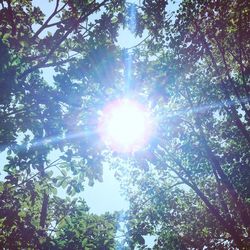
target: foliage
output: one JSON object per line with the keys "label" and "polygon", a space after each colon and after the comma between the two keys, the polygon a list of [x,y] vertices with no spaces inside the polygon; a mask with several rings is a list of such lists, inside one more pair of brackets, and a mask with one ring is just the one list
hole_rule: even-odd
{"label": "foliage", "polygon": [[73,213],[71,213],[65,218],[61,221],[58,227],[58,233],[55,238],[56,246],[60,249],[115,249],[116,220],[114,215],[106,214],[101,216],[93,215],[89,215],[82,211],[80,207]]}
{"label": "foliage", "polygon": [[[128,242],[132,241],[134,245],[145,247],[141,237],[149,234],[156,236],[154,249],[202,249],[206,247],[210,249],[248,249],[250,232],[249,183],[249,124],[249,40],[246,35],[249,30],[249,1],[210,1],[188,0],[182,2],[173,23],[169,27],[167,24],[169,20],[166,15],[163,27],[158,27],[152,18],[150,25],[145,24],[150,33],[151,39],[143,51],[139,49],[134,68],[136,77],[141,81],[142,87],[147,89],[153,111],[158,122],[157,135],[145,151],[135,153],[127,164],[131,167],[124,170],[120,165],[116,168],[131,204],[131,208],[128,217]],[[153,5],[144,0],[143,8],[149,8],[154,13]],[[157,33],[153,28],[157,26]]]}
{"label": "foliage", "polygon": [[[0,150],[6,154],[7,165],[1,166],[4,171],[2,175],[0,197],[0,227],[1,232],[0,242],[1,248],[10,249],[49,249],[53,242],[54,232],[53,225],[58,223],[78,208],[78,202],[74,199],[74,195],[83,191],[86,178],[92,186],[95,180],[102,181],[102,162],[101,147],[98,143],[97,132],[97,112],[106,97],[100,98],[100,94],[103,87],[108,87],[108,83],[117,72],[116,61],[117,50],[114,45],[119,27],[123,20],[124,1],[113,1],[109,0],[99,1],[48,1],[47,6],[51,7],[52,11],[49,15],[44,13],[40,6],[34,6],[32,1],[6,1],[0,1],[0,50],[1,54],[0,69],[0,84],[1,88],[0,107]],[[103,242],[104,235],[114,235],[114,229],[112,219],[108,216],[98,217],[87,213],[86,208],[82,214],[70,222],[75,223],[80,219],[87,222],[88,227],[93,226],[104,225],[103,231],[95,232],[92,240],[86,235],[77,237],[82,241],[87,240],[87,244],[93,244],[99,249],[110,248],[114,243],[110,240]],[[48,68],[53,69],[56,73],[53,81],[49,82],[45,79],[42,70]],[[109,74],[111,63],[114,74]],[[61,248],[68,248],[65,244]]]}
{"label": "foliage", "polygon": [[[146,249],[145,235],[155,235],[154,249],[249,249],[250,222],[249,149],[250,139],[249,68],[249,4],[247,0],[225,1],[209,0],[183,0],[175,17],[168,13],[168,1],[143,1],[138,5],[121,0],[85,1],[67,1],[61,0],[47,1],[55,7],[50,15],[43,13],[39,6],[34,6],[32,1],[15,1],[5,0],[0,2],[0,88],[0,150],[6,154],[7,165],[3,166],[4,174],[0,184],[0,246],[6,249],[112,249],[116,247],[123,249]],[[124,218],[126,242],[116,244],[117,215],[104,214],[100,216],[89,214],[85,201],[73,197],[83,191],[86,179],[91,186],[97,180],[102,181],[103,146],[97,135],[98,110],[110,99],[124,94],[123,78],[130,77],[128,93],[148,103],[158,123],[154,136],[145,149],[128,156],[112,155],[111,164],[116,165],[117,177],[121,182],[131,205]],[[120,25],[127,26],[135,34],[141,37],[145,28],[149,36],[130,53],[121,50],[115,45]],[[54,79],[48,82],[41,71],[47,68],[54,70]],[[130,60],[130,73],[127,68]],[[58,194],[63,190],[64,197]]]}

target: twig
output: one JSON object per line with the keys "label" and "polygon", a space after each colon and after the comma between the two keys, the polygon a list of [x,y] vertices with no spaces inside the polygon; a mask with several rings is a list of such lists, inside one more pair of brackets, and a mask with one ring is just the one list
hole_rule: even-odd
{"label": "twig", "polygon": [[[66,39],[73,31],[76,28],[75,25],[72,25],[72,27],[66,31],[66,32],[51,49],[45,58],[41,62],[26,70],[18,77],[19,80],[24,78],[30,73],[37,69],[42,68],[54,53]],[[88,12],[84,15],[81,15],[77,21],[75,23],[76,25],[80,25],[78,24],[83,21],[90,15],[96,11],[105,4],[108,0],[104,0],[103,2],[99,4],[94,8]]]}
{"label": "twig", "polygon": [[62,10],[64,9],[67,4],[67,1],[58,11],[59,3],[60,0],[57,0],[56,3],[55,9],[54,10],[47,20],[45,22],[37,31],[32,38],[33,39],[35,39],[46,27],[47,29],[47,26],[51,19]]}

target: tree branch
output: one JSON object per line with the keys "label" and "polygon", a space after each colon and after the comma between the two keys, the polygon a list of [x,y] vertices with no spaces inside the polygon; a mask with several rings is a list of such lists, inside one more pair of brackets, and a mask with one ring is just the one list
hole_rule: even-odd
{"label": "tree branch", "polygon": [[188,95],[188,100],[192,109],[193,113],[193,114],[197,128],[199,131],[200,144],[204,149],[206,153],[207,158],[210,162],[214,173],[218,173],[220,177],[222,182],[227,189],[231,197],[234,204],[237,208],[239,214],[244,225],[248,228],[250,227],[250,219],[247,208],[239,194],[237,192],[234,186],[222,168],[220,163],[216,155],[215,155],[210,147],[204,132],[202,128],[202,123],[200,117],[196,115],[194,111],[193,110],[193,103],[192,103],[189,91],[186,88]]}
{"label": "tree branch", "polygon": [[54,11],[52,13],[44,23],[36,32],[32,38],[33,40],[38,37],[41,32],[48,27],[48,24],[52,18],[60,12],[66,7],[67,3],[67,2],[58,10],[60,0],[56,0],[56,5]]}
{"label": "tree branch", "polygon": [[[240,250],[243,245],[239,233],[235,230],[233,225],[229,224],[228,223],[221,215],[219,210],[213,205],[210,202],[203,192],[199,189],[197,185],[192,181],[191,180],[191,182],[186,179],[174,168],[173,168],[165,163],[172,171],[176,173],[176,174],[184,183],[195,191],[195,192],[200,198],[204,203],[210,212],[219,222],[227,231],[232,237],[239,248],[240,248]],[[191,176],[182,165],[180,162],[176,162],[176,163],[187,175],[192,180],[192,178]]]}
{"label": "tree branch", "polygon": [[[223,79],[221,79],[221,83],[219,85],[220,90],[223,92],[226,98],[226,103],[230,102],[230,106],[231,112],[228,110],[229,113],[228,114],[232,117],[235,124],[241,132],[242,134],[249,144],[250,144],[250,135],[246,128],[239,118],[237,111],[235,107],[236,106],[235,102],[231,97],[226,85]],[[214,68],[217,76],[219,77],[220,75],[218,67],[215,59],[212,53],[209,45],[204,34],[197,23],[198,22],[194,19],[195,28],[200,35],[203,43],[203,45],[205,48],[205,50],[208,54],[210,58]]]}
{"label": "tree branch", "polygon": [[33,71],[43,67],[50,58],[60,46],[67,38],[79,24],[85,20],[87,20],[85,19],[106,4],[105,3],[109,1],[110,0],[104,0],[104,1],[96,6],[85,14],[80,16],[78,20],[75,21],[74,25],[66,31],[64,35],[59,39],[51,49],[46,56],[41,62],[36,65],[32,66],[28,69],[23,72],[18,78],[20,80],[24,78]]}

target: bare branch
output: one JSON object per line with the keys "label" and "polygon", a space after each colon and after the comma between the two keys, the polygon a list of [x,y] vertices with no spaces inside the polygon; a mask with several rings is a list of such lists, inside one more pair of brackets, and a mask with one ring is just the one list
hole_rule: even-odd
{"label": "bare branch", "polygon": [[18,77],[19,80],[25,78],[27,75],[35,70],[43,67],[54,53],[73,31],[77,26],[92,14],[103,6],[106,5],[104,4],[110,0],[104,0],[103,2],[97,5],[92,9],[85,14],[80,16],[78,20],[73,24],[71,28],[68,29],[65,33],[55,44],[51,49],[46,56],[41,62],[26,70]]}
{"label": "bare branch", "polygon": [[51,20],[51,19],[65,8],[67,4],[67,2],[59,9],[58,10],[60,0],[57,0],[56,3],[56,5],[54,11],[52,13],[44,23],[36,32],[32,38],[33,39],[34,39],[39,36],[39,35],[44,29],[48,28],[48,24]]}

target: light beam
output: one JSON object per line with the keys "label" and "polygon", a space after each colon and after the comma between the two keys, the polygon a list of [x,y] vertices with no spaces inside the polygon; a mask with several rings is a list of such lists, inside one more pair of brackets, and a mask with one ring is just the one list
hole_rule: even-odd
{"label": "light beam", "polygon": [[123,98],[112,102],[105,107],[101,113],[101,117],[99,123],[99,130],[101,137],[105,144],[109,146],[112,150],[120,152],[132,152],[136,151],[145,146],[152,132],[152,123],[149,111],[142,105],[135,101],[128,99]]}

